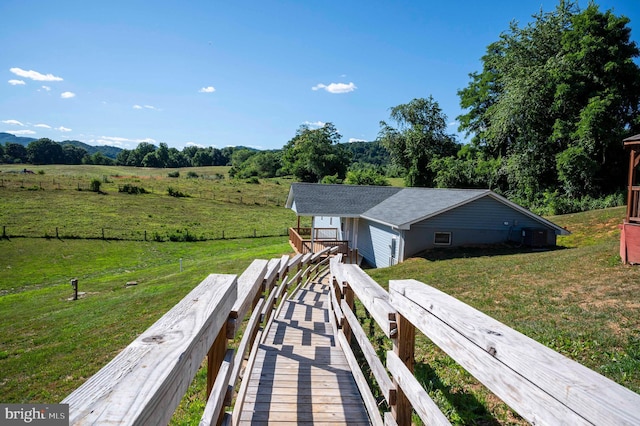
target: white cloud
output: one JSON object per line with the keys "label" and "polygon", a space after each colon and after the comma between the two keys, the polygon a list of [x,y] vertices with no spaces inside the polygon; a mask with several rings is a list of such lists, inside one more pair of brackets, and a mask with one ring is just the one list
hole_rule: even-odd
{"label": "white cloud", "polygon": [[62,132],[68,132],[72,131],[72,129],[64,127],[65,126],[61,126],[57,128],[54,129]]}
{"label": "white cloud", "polygon": [[36,71],[31,70],[27,71],[20,68],[14,67],[15,68],[10,68],[10,72],[14,73],[20,77],[27,78],[38,81],[63,81],[62,77],[55,76],[51,74],[42,74]]}
{"label": "white cloud", "polygon": [[303,124],[308,126],[315,127],[323,127],[326,123],[321,121],[309,122],[311,121],[307,121],[303,122]]}
{"label": "white cloud", "polygon": [[76,96],[76,94],[72,92],[67,92],[69,91],[61,93],[61,98],[66,99],[72,98]]}
{"label": "white cloud", "polygon": [[207,86],[209,87],[204,87],[199,90],[200,93],[211,93],[215,92],[216,89],[212,86]]}
{"label": "white cloud", "polygon": [[23,126],[25,125],[21,122],[17,120],[9,119],[11,120],[3,120],[2,123],[12,125]]}
{"label": "white cloud", "polygon": [[343,83],[331,83],[328,85],[322,84],[318,84],[311,89],[315,91],[322,89],[330,93],[337,94],[348,93],[353,91],[357,88],[353,82],[347,84]]}
{"label": "white cloud", "polygon": [[194,142],[188,142],[184,145],[187,146],[192,146],[200,148],[205,148],[205,146],[200,144],[198,144]]}
{"label": "white cloud", "polygon": [[357,142],[368,142],[367,140],[355,138],[349,138],[348,142],[350,143]]}
{"label": "white cloud", "polygon": [[22,80],[12,79],[7,82],[11,85],[23,85],[27,84]]}
{"label": "white cloud", "polygon": [[453,121],[451,123],[450,121],[447,125],[450,127],[453,126],[458,126],[459,124],[459,122],[457,121]]}
{"label": "white cloud", "polygon": [[42,89],[44,89],[46,91],[51,91],[51,87],[44,85],[43,84]]}
{"label": "white cloud", "polygon": [[36,132],[32,130],[10,130],[6,132],[16,135],[31,135],[36,134]]}
{"label": "white cloud", "polygon": [[137,110],[148,109],[158,111],[160,111],[160,109],[154,106],[150,105],[145,105],[143,106],[136,104],[132,106],[134,107],[133,108]]}
{"label": "white cloud", "polygon": [[134,145],[134,148],[138,144],[142,142],[147,142],[155,145],[157,141],[151,138],[137,139],[132,139],[120,137],[101,136],[87,141],[93,144],[113,146],[119,147],[126,146]]}
{"label": "white cloud", "polygon": [[39,128],[51,129],[51,126],[50,126],[46,124],[37,124],[33,126]]}

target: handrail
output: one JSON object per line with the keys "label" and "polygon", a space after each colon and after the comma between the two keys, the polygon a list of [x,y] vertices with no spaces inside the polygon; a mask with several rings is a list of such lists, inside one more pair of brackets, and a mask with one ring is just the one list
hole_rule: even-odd
{"label": "handrail", "polygon": [[[70,424],[168,424],[203,360],[207,357],[208,399],[200,424],[209,425],[230,421],[231,415],[223,411],[224,407],[231,406],[234,390],[240,378],[244,358],[262,336],[261,324],[271,322],[275,303],[282,305],[283,297],[290,283],[285,274],[295,270],[300,279],[309,278],[310,272],[317,272],[321,265],[328,269],[328,257],[335,250],[327,248],[320,253],[292,258],[288,256],[268,261],[256,259],[240,276],[215,274],[210,275],[161,318],[144,332],[104,367],[62,401],[69,405]],[[227,348],[228,340],[233,338],[246,323],[242,338],[236,351]]]}
{"label": "handrail", "polygon": [[[411,410],[415,410],[425,424],[450,424],[413,375],[413,353],[415,342],[415,328],[419,330],[525,419],[533,424],[640,424],[640,395],[569,359],[454,298],[423,283],[413,280],[389,281],[390,294],[386,292],[355,265],[344,265],[333,259],[331,266],[335,294],[331,298],[336,319],[342,322],[340,333],[347,335],[353,333],[391,410],[384,415],[385,422],[406,425],[411,424]],[[387,353],[386,367],[391,377],[382,368],[368,337],[361,328],[352,310],[354,296],[358,298],[370,315],[393,341],[394,350]]]}

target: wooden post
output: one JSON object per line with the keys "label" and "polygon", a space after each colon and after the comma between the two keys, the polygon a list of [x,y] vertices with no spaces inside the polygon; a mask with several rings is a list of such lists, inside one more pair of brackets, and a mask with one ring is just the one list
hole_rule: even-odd
{"label": "wooden post", "polygon": [[226,352],[227,346],[227,328],[225,323],[213,343],[207,355],[207,398],[209,397]]}
{"label": "wooden post", "polygon": [[634,181],[635,167],[634,169],[635,157],[635,149],[632,147],[630,150],[630,157],[628,175],[628,189],[627,200],[626,219],[625,223],[628,223],[632,212],[632,189]]}
{"label": "wooden post", "polygon": [[[352,288],[347,284],[344,288],[343,296],[346,303],[353,312],[354,310],[354,292]],[[346,321],[344,323],[343,330],[345,337],[350,344],[352,334],[350,324]]]}
{"label": "wooden post", "polygon": [[[415,337],[415,326],[401,315],[396,313],[397,327],[397,334],[395,339],[393,339],[393,349],[396,354],[409,370],[413,373],[414,369]],[[391,407],[391,411],[395,419],[398,426],[410,426],[412,417],[412,408],[411,404],[394,378],[394,384],[397,391],[397,395],[396,404]]]}

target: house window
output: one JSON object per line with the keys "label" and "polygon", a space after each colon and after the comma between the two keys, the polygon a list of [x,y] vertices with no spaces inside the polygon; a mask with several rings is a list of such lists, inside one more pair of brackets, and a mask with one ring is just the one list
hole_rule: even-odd
{"label": "house window", "polygon": [[435,232],[434,237],[434,245],[451,245],[451,232]]}

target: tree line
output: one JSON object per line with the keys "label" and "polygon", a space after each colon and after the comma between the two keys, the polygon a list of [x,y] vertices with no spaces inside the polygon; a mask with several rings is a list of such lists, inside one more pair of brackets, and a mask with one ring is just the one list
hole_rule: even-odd
{"label": "tree line", "polygon": [[122,150],[114,160],[95,154],[89,157],[70,147],[53,148],[48,140],[33,141],[23,153],[15,144],[7,144],[0,152],[0,158],[24,160],[36,164],[44,158],[59,158],[58,162],[80,161],[86,164],[112,164],[151,167],[174,167],[231,165],[230,176],[238,178],[292,176],[299,181],[314,182],[387,185],[389,177],[403,177],[407,186],[463,188],[489,188],[539,213],[556,214],[623,203],[627,169],[627,157],[621,142],[623,138],[640,132],[640,68],[635,61],[640,55],[638,47],[630,38],[629,18],[615,15],[611,10],[603,12],[592,2],[582,11],[574,1],[560,0],[554,11],[535,14],[531,22],[523,26],[513,23],[489,46],[481,59],[482,70],[469,73],[470,82],[457,93],[465,113],[457,117],[460,131],[465,132],[471,142],[461,143],[456,136],[447,132],[448,119],[433,96],[417,98],[391,108],[388,121],[381,121],[377,141],[360,143],[340,143],[341,136],[331,122],[317,129],[303,124],[281,150],[261,151],[240,147],[223,149],[188,147],[181,152],[162,143],[158,147],[143,142],[135,150]]}
{"label": "tree line", "polygon": [[229,164],[233,153],[239,150],[252,151],[243,147],[227,147],[220,149],[209,147],[208,148],[189,146],[180,151],[175,148],[169,148],[166,143],[161,143],[157,146],[146,142],[140,143],[135,149],[129,150],[125,149],[118,152],[115,158],[111,158],[100,152],[89,154],[84,148],[64,143],[58,143],[47,138],[43,138],[30,142],[27,146],[17,143],[8,143],[0,146],[0,162],[10,164],[31,164],[35,165],[58,164],[77,165],[81,164],[96,165],[115,165],[139,167],[172,168],[210,166],[225,166]]}

